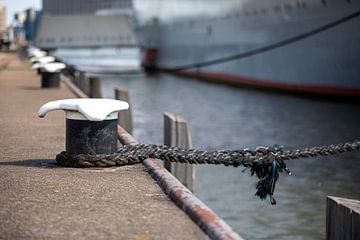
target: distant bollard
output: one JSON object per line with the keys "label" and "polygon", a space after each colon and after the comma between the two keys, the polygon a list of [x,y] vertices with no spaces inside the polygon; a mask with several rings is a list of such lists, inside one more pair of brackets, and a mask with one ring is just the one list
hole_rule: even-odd
{"label": "distant bollard", "polygon": [[66,113],[66,150],[70,155],[85,154],[93,155],[98,154],[111,154],[117,151],[117,119],[119,111],[128,109],[128,103],[121,101],[110,99],[84,99],[67,99],[48,102],[39,109],[38,114],[39,117],[44,117],[47,112],[55,110],[64,110]]}
{"label": "distant bollard", "polygon": [[32,57],[30,60],[30,61],[33,65],[33,69],[37,69],[37,73],[40,75],[42,72],[41,67],[48,63],[51,63],[55,61],[55,57],[51,56],[43,56],[39,57]]}
{"label": "distant bollard", "polygon": [[60,71],[66,67],[66,65],[62,63],[46,63],[42,69],[41,73],[42,75],[42,85],[41,83],[42,88],[59,88],[60,86]]}
{"label": "distant bollard", "polygon": [[55,57],[51,56],[45,56],[41,57],[32,57],[30,60],[30,62],[34,64],[36,63],[40,63],[44,64],[48,63],[55,62]]}
{"label": "distant bollard", "polygon": [[90,92],[89,96],[92,98],[101,98],[101,83],[99,78],[97,77],[91,76],[90,78],[89,76]]}
{"label": "distant bollard", "polygon": [[41,72],[42,83],[41,86],[43,88],[59,88],[60,86],[60,72]]}
{"label": "distant bollard", "polygon": [[45,51],[40,50],[40,49],[33,48],[31,49],[30,49],[28,53],[29,55],[29,57],[43,57],[47,55],[47,52]]}
{"label": "distant bollard", "polygon": [[119,112],[119,116],[118,117],[119,121],[119,125],[123,127],[128,133],[132,134],[133,126],[132,119],[131,104],[129,94],[127,89],[118,88],[116,89],[115,90],[115,99],[123,101],[128,102],[129,106],[129,108],[128,110]]}
{"label": "distant bollard", "polygon": [[67,66],[63,63],[37,63],[32,66],[33,70],[34,69],[40,70],[42,77],[41,75],[42,80],[41,85],[42,88],[59,88],[60,84],[60,72]]}

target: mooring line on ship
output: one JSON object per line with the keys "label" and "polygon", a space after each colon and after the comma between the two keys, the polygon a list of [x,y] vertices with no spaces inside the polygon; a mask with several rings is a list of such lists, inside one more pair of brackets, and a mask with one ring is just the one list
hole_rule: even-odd
{"label": "mooring line on ship", "polygon": [[135,70],[137,71],[109,71],[105,72],[97,71],[86,71],[87,74],[101,75],[118,76],[144,76],[145,74],[144,72],[140,70]]}
{"label": "mooring line on ship", "polygon": [[80,155],[72,155],[65,151],[60,153],[56,156],[56,160],[59,165],[65,167],[76,167],[80,168],[95,167],[108,167],[129,165],[141,163],[148,158],[153,158],[160,159],[165,161],[194,164],[211,164],[237,167],[241,166],[248,170],[259,179],[256,185],[256,195],[262,200],[269,196],[271,204],[276,204],[275,198],[273,197],[276,183],[279,177],[279,173],[284,172],[291,175],[290,171],[287,167],[284,161],[289,160],[319,156],[326,156],[350,151],[360,150],[360,141],[351,142],[310,148],[289,150],[284,151],[283,146],[277,145],[273,147],[266,147],[246,148],[242,150],[220,150],[212,152],[194,149],[184,149],[177,147],[169,147],[165,145],[146,144],[126,145],[119,148],[117,153],[106,155],[102,154],[96,155],[78,154]]}
{"label": "mooring line on ship", "polygon": [[262,47],[245,52],[229,56],[211,60],[201,62],[197,63],[188,64],[181,66],[173,67],[166,70],[172,72],[182,71],[187,69],[198,68],[213,65],[219,64],[240,59],[252,56],[282,47],[301,40],[305,39],[332,28],[347,22],[359,16],[360,16],[360,10],[355,12],[342,18],[312,30],[291,38]]}

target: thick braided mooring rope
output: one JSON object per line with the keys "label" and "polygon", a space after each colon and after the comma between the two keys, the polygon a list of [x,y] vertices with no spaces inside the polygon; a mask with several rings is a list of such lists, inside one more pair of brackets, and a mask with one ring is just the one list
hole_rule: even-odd
{"label": "thick braided mooring rope", "polygon": [[148,158],[155,158],[167,161],[174,162],[196,164],[213,164],[238,167],[242,166],[251,171],[251,175],[256,175],[259,179],[256,185],[257,190],[256,195],[263,199],[269,195],[272,204],[276,204],[273,194],[275,189],[276,182],[279,177],[279,173],[283,171],[291,175],[291,173],[284,162],[284,160],[288,160],[320,156],[326,156],[360,149],[360,140],[355,142],[309,148],[283,151],[283,146],[276,145],[273,147],[258,147],[251,149],[247,148],[242,150],[231,150],[207,151],[192,149],[184,149],[177,147],[170,147],[163,145],[145,144],[129,145],[125,145],[118,149],[117,153],[109,155],[86,155],[82,154],[76,155],[71,155],[66,152],[62,152],[55,157],[59,165],[66,167],[78,167],[82,168],[91,167],[105,167],[129,165],[140,163]]}

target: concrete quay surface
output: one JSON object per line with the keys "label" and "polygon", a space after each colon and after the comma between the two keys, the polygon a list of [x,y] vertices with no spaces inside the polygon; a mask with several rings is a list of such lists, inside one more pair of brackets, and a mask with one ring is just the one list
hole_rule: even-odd
{"label": "concrete quay surface", "polygon": [[41,105],[52,100],[75,97],[64,85],[59,89],[53,89],[45,90],[40,88],[40,78],[30,67],[26,62],[20,61],[16,54],[5,54],[10,60],[5,69],[0,69],[0,239],[131,239],[138,240],[161,239],[208,239],[196,224],[167,197],[141,164],[129,166],[103,169],[85,169],[63,168],[56,166],[54,159],[55,155],[65,149],[65,114],[60,111],[49,113],[43,120],[37,117],[36,112]]}

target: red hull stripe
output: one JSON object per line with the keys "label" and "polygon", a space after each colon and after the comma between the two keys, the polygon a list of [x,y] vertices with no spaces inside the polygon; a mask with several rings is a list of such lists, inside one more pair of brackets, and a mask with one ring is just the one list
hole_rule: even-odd
{"label": "red hull stripe", "polygon": [[239,76],[224,73],[212,72],[204,72],[186,71],[177,72],[182,75],[203,77],[220,83],[225,83],[230,84],[256,87],[261,88],[265,88],[278,90],[295,92],[302,93],[328,95],[333,95],[353,97],[360,97],[360,88],[331,87],[326,86],[312,85],[303,85],[282,83],[276,82],[269,80],[263,80],[249,77]]}

